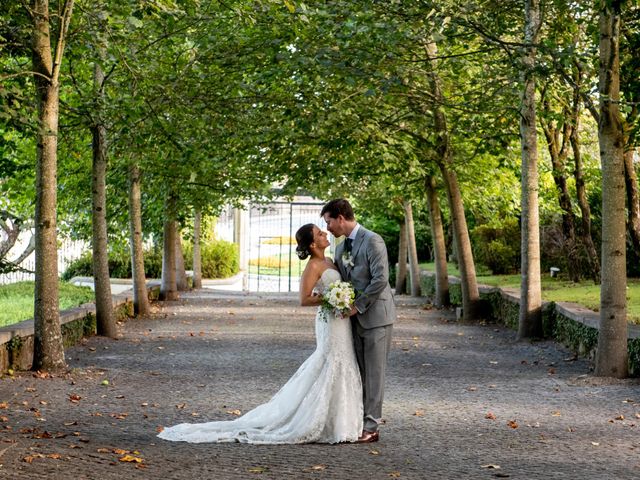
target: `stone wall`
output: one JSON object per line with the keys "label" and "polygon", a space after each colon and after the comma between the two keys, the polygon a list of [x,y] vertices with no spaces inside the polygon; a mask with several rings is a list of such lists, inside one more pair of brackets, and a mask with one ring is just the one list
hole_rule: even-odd
{"label": "stone wall", "polygon": [[[595,360],[597,345],[599,322],[599,314],[582,306],[568,302],[544,302],[543,307],[543,331],[546,338],[551,338],[563,344],[579,355]],[[519,289],[494,287],[479,285],[481,299],[485,305],[486,320],[502,324],[517,331],[519,318]],[[630,376],[640,376],[640,325],[630,325],[628,331],[629,366]],[[431,298],[435,293],[435,273],[423,271],[421,275],[422,295]],[[460,306],[462,302],[461,295],[460,280],[456,277],[449,276],[450,296],[453,305]]]}

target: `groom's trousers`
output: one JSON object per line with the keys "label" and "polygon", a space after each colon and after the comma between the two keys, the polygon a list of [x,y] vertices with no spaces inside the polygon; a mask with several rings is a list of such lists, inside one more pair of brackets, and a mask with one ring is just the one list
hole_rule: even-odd
{"label": "groom's trousers", "polygon": [[367,329],[363,328],[357,320],[352,322],[355,351],[362,379],[364,416],[364,430],[375,432],[382,420],[382,409],[386,368],[387,360],[391,345],[391,337],[393,325],[389,325]]}

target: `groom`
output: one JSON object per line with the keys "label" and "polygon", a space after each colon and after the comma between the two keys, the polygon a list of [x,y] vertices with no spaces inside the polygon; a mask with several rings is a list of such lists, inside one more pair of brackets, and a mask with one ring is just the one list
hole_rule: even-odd
{"label": "groom", "polygon": [[386,364],[391,342],[392,325],[396,318],[395,304],[389,284],[389,270],[386,246],[379,235],[366,229],[356,222],[351,204],[346,199],[333,199],[325,205],[320,213],[327,225],[327,229],[336,237],[344,235],[345,239],[336,249],[334,261],[343,279],[351,283],[356,291],[356,297],[351,314],[355,350],[363,384],[364,429],[358,443],[376,442],[379,438],[378,426],[381,422]]}

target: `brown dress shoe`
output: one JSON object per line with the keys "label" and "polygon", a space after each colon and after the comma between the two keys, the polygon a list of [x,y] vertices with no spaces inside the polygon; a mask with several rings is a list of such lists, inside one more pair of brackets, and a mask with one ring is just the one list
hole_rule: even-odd
{"label": "brown dress shoe", "polygon": [[357,443],[370,443],[377,442],[379,439],[379,432],[370,432],[365,430],[361,433],[363,434],[358,438]]}

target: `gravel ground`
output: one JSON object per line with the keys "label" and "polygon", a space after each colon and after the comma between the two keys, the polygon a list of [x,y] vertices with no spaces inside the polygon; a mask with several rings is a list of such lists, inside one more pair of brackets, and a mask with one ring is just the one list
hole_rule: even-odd
{"label": "gravel ground", "polygon": [[636,479],[640,474],[640,386],[637,380],[598,379],[591,376],[591,365],[553,342],[517,343],[513,331],[493,325],[456,324],[454,312],[433,310],[420,299],[398,297],[399,313],[390,357],[381,441],[375,444],[258,446],[237,444],[190,444],[166,442],[155,437],[160,427],[177,423],[229,419],[268,400],[314,349],[314,309],[298,307],[295,295],[250,295],[202,290],[185,293],[179,301],[155,304],[153,315],[122,324],[120,340],[91,337],[66,352],[69,372],[55,376],[21,373],[0,379],[0,479],[101,479],[332,479],[463,479],[503,478],[528,479]]}

